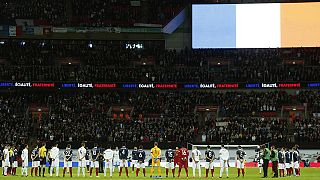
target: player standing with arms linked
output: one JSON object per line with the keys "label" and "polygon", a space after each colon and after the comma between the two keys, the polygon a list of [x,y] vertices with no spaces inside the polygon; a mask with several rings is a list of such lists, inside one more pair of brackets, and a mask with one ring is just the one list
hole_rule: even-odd
{"label": "player standing with arms linked", "polygon": [[126,175],[128,177],[129,177],[128,172],[128,150],[124,144],[120,149],[119,151],[120,165],[120,169],[119,176],[121,176],[123,167],[125,167]]}
{"label": "player standing with arms linked", "polygon": [[144,161],[145,161],[146,155],[145,151],[143,151],[143,146],[141,145],[140,144],[139,149],[137,152],[137,159],[138,161],[136,165],[136,176],[137,178],[141,167],[143,170],[144,177],[146,177],[146,173]]}
{"label": "player standing with arms linked", "polygon": [[82,169],[83,177],[85,177],[86,163],[86,159],[85,159],[87,152],[86,148],[85,147],[85,143],[81,143],[81,147],[78,150],[78,178],[80,175],[80,169]]}
{"label": "player standing with arms linked", "polygon": [[[18,161],[17,160],[18,156],[18,152],[17,147],[14,147],[12,159],[12,175],[16,175],[16,170],[18,166]],[[39,175],[40,177],[40,172]]]}
{"label": "player standing with arms linked", "polygon": [[226,170],[226,174],[227,178],[229,177],[228,174],[228,166],[229,156],[229,152],[226,148],[225,150],[223,143],[221,146],[220,152],[219,150],[220,164],[220,174],[219,178],[222,178],[222,176],[224,169]]}
{"label": "player standing with arms linked", "polygon": [[71,146],[72,145],[68,144],[66,149],[64,153],[64,164],[63,177],[65,177],[65,173],[67,169],[68,167],[69,169],[70,177],[72,177],[72,159],[73,153],[71,147]]}
{"label": "player standing with arms linked", "polygon": [[31,172],[31,176],[33,176],[33,171],[35,168],[35,176],[39,175],[38,174],[38,172],[39,162],[40,164],[39,159],[39,155],[38,146],[36,146],[33,150],[31,155],[32,165]]}
{"label": "player standing with arms linked", "polygon": [[192,152],[192,157],[193,165],[192,163],[193,167],[192,166],[193,170],[193,177],[195,178],[196,169],[198,169],[199,177],[201,177],[201,168],[200,164],[201,152],[196,148],[198,147],[194,147],[194,150]]}
{"label": "player standing with arms linked", "polygon": [[39,175],[40,178],[41,174],[41,167],[42,169],[42,176],[45,177],[44,174],[45,174],[46,160],[47,153],[46,144],[44,143],[42,143],[42,146],[39,150],[40,162]]}
{"label": "player standing with arms linked", "polygon": [[100,155],[100,154],[97,143],[94,143],[94,147],[91,151],[91,158],[90,173],[90,177],[92,177],[92,172],[94,167],[96,171],[96,177],[99,177],[99,163],[98,159]]}
{"label": "player standing with arms linked", "polygon": [[59,150],[57,142],[54,147],[51,149],[52,153],[52,166],[50,170],[50,177],[52,177],[52,174],[55,167],[56,169],[56,177],[60,176],[59,175]]}
{"label": "player standing with arms linked", "polygon": [[245,168],[244,170],[245,164],[245,159],[244,159],[246,155],[246,153],[239,144],[238,149],[236,152],[237,163],[238,175],[237,177],[240,177],[240,171],[242,171],[242,175],[244,178],[245,172]]}
{"label": "player standing with arms linked", "polygon": [[157,166],[158,176],[159,177],[161,177],[161,169],[160,165],[161,159],[160,160],[161,154],[161,150],[158,146],[158,143],[156,142],[155,141],[154,146],[151,150],[152,161],[152,165],[150,173],[150,177],[152,177],[154,172],[154,167]]}
{"label": "player standing with arms linked", "polygon": [[169,167],[172,171],[173,177],[175,177],[175,165],[174,161],[175,155],[175,151],[171,149],[169,149],[165,152],[166,162],[166,177],[168,177]]}
{"label": "player standing with arms linked", "polygon": [[189,153],[188,149],[186,149],[183,145],[179,150],[179,163],[178,161],[179,166],[178,177],[180,177],[182,167],[184,167],[184,170],[185,168],[187,179],[188,177],[188,161]]}
{"label": "player standing with arms linked", "polygon": [[294,175],[296,176],[300,176],[300,165],[299,167],[300,159],[300,155],[298,149],[297,151],[297,147],[293,147],[292,159],[293,163]]}
{"label": "player standing with arms linked", "polygon": [[28,175],[28,145],[25,145],[25,147],[22,152],[21,156],[22,162],[22,176],[23,176],[27,177]]}
{"label": "player standing with arms linked", "polygon": [[108,167],[110,172],[110,177],[112,177],[113,171],[113,161],[114,155],[112,150],[110,146],[108,149],[107,149],[103,152],[103,156],[105,160],[104,176],[106,177],[107,169]]}
{"label": "player standing with arms linked", "polygon": [[215,158],[215,155],[214,150],[213,152],[208,144],[207,149],[205,152],[206,162],[205,166],[206,172],[206,178],[208,177],[209,169],[211,170],[211,175],[213,179],[214,175],[214,162],[213,162]]}
{"label": "player standing with arms linked", "polygon": [[279,173],[280,177],[284,177],[285,171],[284,172],[285,168],[285,152],[284,148],[281,148],[281,149],[278,154],[279,163],[278,167],[279,165]]}

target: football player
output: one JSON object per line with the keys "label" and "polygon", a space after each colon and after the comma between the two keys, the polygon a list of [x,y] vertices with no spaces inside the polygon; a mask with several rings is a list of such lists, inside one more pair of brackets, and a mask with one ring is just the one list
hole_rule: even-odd
{"label": "football player", "polygon": [[78,150],[78,178],[80,175],[80,169],[82,169],[83,178],[84,176],[85,178],[86,163],[86,159],[85,159],[87,152],[86,148],[85,147],[85,143],[81,143],[81,147]]}
{"label": "football player", "polygon": [[158,173],[158,177],[161,177],[161,169],[160,164],[161,158],[160,160],[161,154],[161,150],[158,146],[158,143],[156,142],[155,141],[154,146],[151,150],[152,164],[151,170],[150,173],[150,177],[153,177],[154,169],[155,166],[157,166]]}
{"label": "football player", "polygon": [[175,165],[174,161],[175,155],[175,151],[172,149],[168,149],[165,154],[166,160],[166,177],[168,177],[168,173],[170,168],[172,171],[173,177],[175,177]]}
{"label": "football player", "polygon": [[220,162],[220,174],[219,178],[222,178],[222,174],[225,168],[226,171],[226,175],[228,179],[228,167],[229,155],[229,151],[226,149],[225,148],[223,144],[222,143],[221,148],[219,152]]}
{"label": "football player", "polygon": [[128,172],[128,150],[124,144],[120,149],[119,151],[120,165],[120,169],[119,176],[121,176],[123,167],[125,167],[126,175],[128,177],[129,177]]}
{"label": "football player", "polygon": [[238,149],[236,152],[236,156],[237,162],[236,160],[237,165],[238,175],[237,177],[240,177],[240,170],[242,173],[243,178],[245,174],[245,159],[246,153],[239,144]]}
{"label": "football player", "polygon": [[94,147],[91,151],[91,158],[90,173],[90,177],[92,177],[92,172],[94,167],[96,171],[96,177],[99,177],[99,163],[98,159],[100,155],[100,153],[98,147],[97,149],[98,145],[97,143],[94,143]]}
{"label": "football player", "polygon": [[67,169],[68,167],[69,169],[70,177],[72,177],[72,159],[73,153],[71,147],[71,146],[72,145],[68,144],[65,151],[64,152],[64,164],[63,177],[65,177],[65,173]]}
{"label": "football player", "polygon": [[201,153],[197,148],[195,145],[194,148],[192,151],[192,157],[193,165],[192,163],[193,175],[194,179],[195,177],[196,169],[198,169],[199,177],[201,177],[201,168],[200,163]]}
{"label": "football player", "polygon": [[110,146],[109,148],[104,151],[103,154],[105,161],[104,176],[106,176],[107,168],[109,168],[110,172],[110,177],[112,177],[113,171],[113,165],[114,153],[112,149],[111,148]]}
{"label": "football player", "polygon": [[144,161],[145,161],[146,155],[145,151],[143,151],[143,146],[141,145],[140,144],[139,149],[137,152],[137,159],[138,161],[136,165],[136,176],[137,178],[141,167],[143,170],[144,177],[146,177],[146,173]]}
{"label": "football player", "polygon": [[179,149],[179,163],[178,161],[179,166],[178,177],[180,177],[182,167],[184,167],[184,170],[185,168],[187,179],[188,177],[188,161],[189,153],[188,149],[183,146]]}
{"label": "football player", "polygon": [[209,168],[211,171],[211,176],[214,177],[214,162],[213,162],[215,158],[215,155],[214,150],[213,152],[208,144],[207,149],[205,152],[206,162],[205,168],[206,170],[206,177],[207,179],[209,172]]}

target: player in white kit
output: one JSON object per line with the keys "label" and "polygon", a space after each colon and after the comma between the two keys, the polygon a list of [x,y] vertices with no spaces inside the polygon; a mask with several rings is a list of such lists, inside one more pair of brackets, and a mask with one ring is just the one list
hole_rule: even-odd
{"label": "player in white kit", "polygon": [[114,156],[113,162],[113,166],[115,166],[115,168],[113,168],[113,173],[114,171],[114,169],[118,168],[118,172],[120,172],[120,163],[119,150],[117,146],[116,149],[115,149],[113,154]]}
{"label": "player in white kit", "polygon": [[193,164],[192,165],[193,173],[193,177],[195,177],[196,169],[198,169],[199,177],[201,177],[201,169],[200,164],[201,152],[196,148],[198,147],[194,147],[194,150],[192,150],[192,160]]}
{"label": "player in white kit", "polygon": [[81,143],[81,147],[78,150],[77,157],[78,155],[78,178],[80,175],[80,169],[82,169],[82,172],[84,178],[85,176],[86,165],[86,161],[85,157],[87,152],[86,153],[85,143]]}
{"label": "player in white kit", "polygon": [[228,177],[228,167],[229,155],[229,151],[223,147],[225,146],[223,145],[221,145],[221,148],[219,152],[220,162],[220,176],[218,177],[222,178],[222,174],[225,168],[226,172],[226,176]]}
{"label": "player in white kit", "polygon": [[107,170],[108,167],[110,171],[110,177],[112,177],[113,171],[113,163],[114,153],[112,149],[111,148],[110,146],[109,148],[104,151],[103,154],[105,161],[104,176],[106,176]]}
{"label": "player in white kit", "polygon": [[52,168],[50,170],[50,177],[52,177],[53,170],[55,167],[56,171],[55,169],[56,173],[56,177],[60,176],[59,175],[59,150],[57,142],[54,147],[51,149],[52,155]]}
{"label": "player in white kit", "polygon": [[3,164],[4,170],[3,168],[4,173],[3,171],[4,176],[7,176],[8,167],[10,166],[9,155],[9,147],[10,146],[6,145],[3,151]]}
{"label": "player in white kit", "polygon": [[28,145],[26,145],[22,152],[21,156],[22,162],[22,176],[23,176],[27,177],[28,175]]}

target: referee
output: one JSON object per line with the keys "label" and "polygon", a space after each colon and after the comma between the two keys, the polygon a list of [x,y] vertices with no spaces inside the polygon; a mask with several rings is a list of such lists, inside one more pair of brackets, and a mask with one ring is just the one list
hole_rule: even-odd
{"label": "referee", "polygon": [[265,144],[261,146],[263,150],[262,158],[263,160],[263,170],[264,174],[263,178],[267,178],[268,172],[268,166],[270,159],[271,151],[267,148]]}
{"label": "referee", "polygon": [[42,147],[39,149],[40,163],[39,173],[39,177],[41,177],[41,166],[42,168],[42,176],[45,177],[44,174],[45,174],[46,160],[46,154],[47,150],[46,147],[46,143],[42,143]]}

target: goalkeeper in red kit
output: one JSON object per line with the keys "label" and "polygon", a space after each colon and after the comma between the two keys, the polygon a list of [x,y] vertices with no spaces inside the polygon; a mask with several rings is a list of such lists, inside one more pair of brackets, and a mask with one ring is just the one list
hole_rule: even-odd
{"label": "goalkeeper in red kit", "polygon": [[178,162],[179,166],[178,177],[180,177],[180,175],[182,167],[184,167],[186,172],[186,176],[188,177],[188,162],[189,152],[187,148],[186,150],[186,148],[182,146],[183,147],[179,149],[179,164]]}

